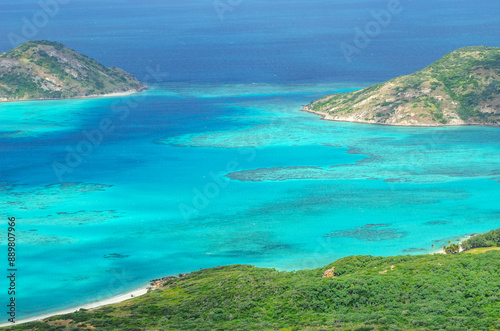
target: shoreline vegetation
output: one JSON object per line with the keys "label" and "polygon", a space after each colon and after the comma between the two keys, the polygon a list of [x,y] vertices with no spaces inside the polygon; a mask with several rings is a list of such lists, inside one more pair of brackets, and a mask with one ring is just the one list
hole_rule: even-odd
{"label": "shoreline vegetation", "polygon": [[[170,329],[207,329],[233,327],[240,330],[271,329],[285,326],[284,330],[319,330],[333,323],[338,330],[420,330],[436,321],[427,318],[419,319],[398,318],[385,312],[383,296],[386,290],[400,292],[397,298],[404,307],[417,296],[424,301],[438,289],[430,290],[425,278],[445,277],[434,285],[452,294],[452,287],[463,286],[463,281],[469,283],[457,293],[466,294],[456,302],[476,301],[483,293],[488,312],[480,312],[480,306],[474,305],[474,314],[488,322],[487,327],[500,328],[500,301],[497,296],[500,289],[500,280],[496,272],[500,266],[500,228],[486,233],[469,235],[462,242],[443,247],[441,251],[424,255],[413,255],[384,257],[364,256],[348,256],[321,268],[288,272],[245,265],[218,267],[152,280],[149,285],[114,297],[84,305],[17,321],[16,325],[4,323],[0,327],[11,330],[69,330],[98,328],[104,330],[128,329],[143,330],[166,323]],[[285,325],[277,326],[270,322],[245,326],[248,321],[241,324],[231,323],[239,316],[231,313],[211,320],[211,324],[192,317],[201,315],[183,296],[200,298],[209,303],[211,295],[222,295],[219,291],[231,293],[233,299],[246,296],[258,301],[252,291],[238,291],[247,283],[251,284],[250,289],[261,291],[271,289],[273,296],[283,296],[290,306],[286,309],[274,307],[273,318],[287,316]],[[298,309],[301,305],[305,307],[303,295],[290,285],[283,285],[283,280],[294,277],[302,280],[312,278],[312,282],[306,283],[308,290],[329,278],[352,285],[336,286],[335,290],[344,291],[347,297],[335,306],[343,312],[330,322],[323,316],[308,313],[304,320],[291,316],[305,309]],[[143,320],[139,326],[129,321],[119,322],[124,310],[136,308],[153,320],[163,302],[167,306],[175,305],[184,307],[178,313],[185,314],[194,314],[182,325],[182,318],[173,324],[167,324],[175,315],[172,309],[164,308],[161,323],[148,324]],[[474,322],[459,314],[452,318],[440,316],[439,323],[452,326],[454,330],[470,330],[467,326]],[[374,313],[378,318],[363,322],[361,317],[347,317],[360,306],[362,295],[368,300],[371,317]],[[437,297],[423,304],[426,311],[443,313],[442,301],[451,302],[449,298]],[[404,290],[389,286],[376,297],[367,288],[384,282],[384,286],[395,280],[402,282]],[[224,305],[232,305],[226,301],[214,301],[206,307],[208,316],[216,317],[224,310]],[[327,296],[339,298],[340,294],[330,293],[321,296],[329,304],[333,303]],[[414,282],[418,283],[415,289],[421,291],[423,285],[425,296],[411,291]],[[411,305],[399,312],[403,317],[410,314]],[[248,304],[239,308],[255,311],[259,308]],[[440,271],[447,265],[451,265],[446,272]],[[389,277],[391,281],[384,281],[381,275]],[[366,288],[360,292],[358,285],[362,285]],[[260,280],[261,273],[267,276]],[[192,286],[202,286],[188,290]],[[403,274],[395,275],[404,269]]]}
{"label": "shoreline vegetation", "polygon": [[[41,321],[49,318],[55,316],[73,313],[83,310],[89,310],[98,309],[110,305],[123,302],[146,294],[150,291],[163,287],[163,283],[178,277],[172,276],[168,276],[166,277],[150,280],[146,286],[142,286],[136,289],[104,299],[64,309],[18,320],[14,325],[11,323],[0,323],[0,328],[24,324],[31,322]],[[185,274],[179,274],[179,278],[185,276]]]}
{"label": "shoreline vegetation", "polygon": [[444,246],[443,251],[447,254],[453,254],[470,251],[470,250],[478,248],[483,248],[500,247],[500,229],[492,230],[488,232],[481,234],[473,234],[469,235],[467,239],[458,243],[451,244],[450,246]]}
{"label": "shoreline vegetation", "polygon": [[[32,322],[43,320],[54,316],[67,314],[75,312],[81,309],[95,309],[103,307],[107,305],[118,303],[136,297],[146,294],[150,285],[146,286],[143,286],[137,289],[121,294],[108,298],[68,308],[53,312],[26,318],[16,321],[15,325],[19,325],[27,323]],[[13,326],[13,323],[2,323],[0,326],[1,327]]]}

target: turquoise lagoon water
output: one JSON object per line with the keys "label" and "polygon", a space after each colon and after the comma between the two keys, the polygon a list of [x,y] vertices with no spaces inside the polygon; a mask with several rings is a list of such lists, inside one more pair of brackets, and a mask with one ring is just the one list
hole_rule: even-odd
{"label": "turquoise lagoon water", "polygon": [[[246,0],[219,17],[211,0],[161,1],[72,0],[67,3],[29,38],[56,40],[108,66],[120,67],[152,86],[150,90],[133,97],[0,104],[0,218],[17,217],[17,318],[28,317],[109,297],[146,284],[150,279],[219,265],[246,263],[288,270],[319,267],[350,254],[394,255],[427,253],[464,235],[499,228],[500,137],[498,128],[477,127],[443,128],[403,128],[328,122],[299,110],[303,104],[329,93],[360,88],[420,69],[459,47],[478,45],[499,46],[499,0],[401,1],[403,9],[348,63],[339,45],[352,42],[357,30],[373,20],[372,13],[387,9],[387,0],[332,1]],[[14,47],[8,37],[12,33],[22,36],[24,22],[40,11],[39,0],[3,0],[0,5],[0,53]],[[101,138],[95,134],[102,120],[115,128]],[[8,302],[6,278],[0,282],[0,302]],[[53,164],[66,165],[68,159],[73,166],[54,173]],[[79,148],[88,155],[75,160],[72,151]],[[7,226],[0,233],[0,244],[5,247]],[[87,146],[89,131],[99,144]]]}
{"label": "turquoise lagoon water", "polygon": [[[289,87],[277,85],[217,86],[160,84],[138,97],[5,104],[0,111],[2,146],[6,150],[0,203],[3,217],[17,217],[18,308],[24,317],[109,297],[145,284],[150,279],[219,265],[246,264],[289,270],[320,267],[344,256],[355,254],[387,255],[428,253],[463,236],[496,228],[500,220],[500,136],[497,128],[478,127],[428,128],[403,128],[322,121],[318,116],[298,111],[302,105],[328,88],[320,84]],[[54,161],[64,165],[68,150],[75,150],[88,132],[95,130],[103,119],[108,119],[115,127],[78,165],[58,178],[53,168]],[[341,91],[354,88],[353,84],[338,84]],[[130,110],[126,118],[120,118],[123,109]],[[53,114],[48,121],[40,114]]]}

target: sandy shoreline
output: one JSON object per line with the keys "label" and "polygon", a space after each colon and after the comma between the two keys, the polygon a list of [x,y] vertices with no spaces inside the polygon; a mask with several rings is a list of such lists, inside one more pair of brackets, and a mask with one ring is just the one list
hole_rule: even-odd
{"label": "sandy shoreline", "polygon": [[321,116],[322,120],[334,122],[352,123],[372,125],[388,126],[406,128],[444,128],[451,127],[449,128],[458,127],[472,126],[483,127],[500,127],[500,125],[490,124],[489,125],[483,124],[473,124],[469,123],[459,124],[424,124],[420,125],[412,124],[403,124],[381,123],[377,123],[365,121],[361,121],[344,119],[333,119],[330,115],[325,113],[312,110],[308,105],[304,105],[301,111]]}
{"label": "sandy shoreline", "polygon": [[127,96],[132,94],[139,93],[143,91],[148,89],[149,88],[144,88],[146,89],[130,91],[122,92],[109,93],[109,94],[94,95],[82,96],[70,98],[66,98],[46,99],[37,99],[15,100],[4,100],[0,99],[0,104],[5,103],[19,102],[34,101],[48,101],[69,100],[85,99],[94,98],[120,97]]}
{"label": "sandy shoreline", "polygon": [[122,294],[109,298],[70,308],[41,315],[36,316],[29,318],[19,320],[14,323],[4,323],[0,324],[0,327],[15,326],[21,324],[45,319],[53,316],[67,314],[75,312],[82,308],[85,309],[93,309],[108,305],[117,303],[139,296],[146,294],[148,289],[151,285],[147,285],[135,290]]}
{"label": "sandy shoreline", "polygon": [[[476,233],[472,234],[466,235],[462,237],[458,240],[459,241],[453,242],[447,245],[448,246],[452,244],[456,244],[459,245],[459,252],[463,252],[462,243],[467,240],[477,235]],[[435,251],[429,254],[447,254],[444,250],[443,248],[436,248],[436,251]]]}

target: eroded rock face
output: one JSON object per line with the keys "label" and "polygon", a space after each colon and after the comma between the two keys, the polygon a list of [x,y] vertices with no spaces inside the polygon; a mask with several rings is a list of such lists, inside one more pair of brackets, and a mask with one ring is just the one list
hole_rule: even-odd
{"label": "eroded rock face", "polygon": [[0,67],[5,68],[9,68],[20,65],[19,61],[12,59],[0,59]]}
{"label": "eroded rock face", "polygon": [[138,92],[147,88],[133,76],[120,69],[114,68],[107,68],[90,58],[55,42],[43,41],[32,41],[23,44],[13,50],[0,54],[0,100],[5,101],[51,99],[106,95],[106,94],[128,92]]}
{"label": "eroded rock face", "polygon": [[331,95],[312,102],[308,105],[304,106],[303,110],[321,115],[327,120],[406,126],[434,126],[457,125],[500,125],[500,48],[488,47],[466,47],[451,53],[424,69],[411,75],[398,77],[384,83],[379,83],[359,91]]}

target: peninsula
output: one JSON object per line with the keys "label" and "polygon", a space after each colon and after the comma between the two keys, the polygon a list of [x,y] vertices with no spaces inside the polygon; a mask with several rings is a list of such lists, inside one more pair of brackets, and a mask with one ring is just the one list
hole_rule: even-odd
{"label": "peninsula", "polygon": [[90,97],[133,93],[145,90],[147,87],[139,82],[135,77],[121,69],[113,67],[108,68],[88,57],[66,47],[60,43],[43,40],[26,42],[14,49],[0,54],[0,102],[13,101],[59,99]]}
{"label": "peninsula", "polygon": [[436,126],[477,125],[500,126],[500,48],[479,46],[462,48],[450,53],[422,70],[410,75],[398,77],[383,83],[376,84],[358,91],[329,95],[304,106],[303,110],[320,115],[327,120],[405,126]]}

